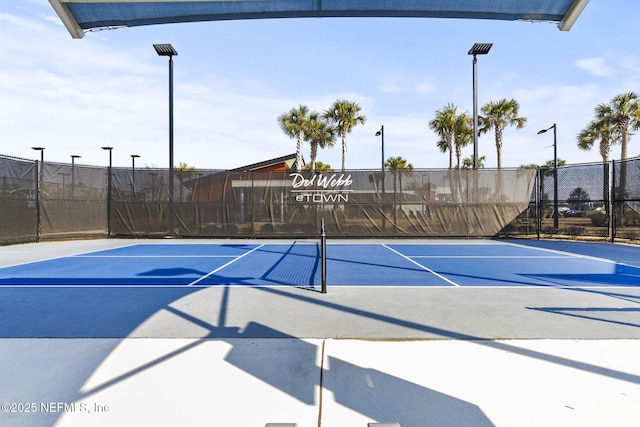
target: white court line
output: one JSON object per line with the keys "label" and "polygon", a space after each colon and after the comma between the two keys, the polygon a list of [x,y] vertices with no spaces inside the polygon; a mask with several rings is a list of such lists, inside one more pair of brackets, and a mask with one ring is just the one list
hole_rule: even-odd
{"label": "white court line", "polygon": [[415,256],[411,256],[412,260],[414,258],[445,259],[486,259],[559,259],[574,258],[574,256],[568,255],[544,256],[484,256],[476,255],[478,256],[471,255],[467,256],[461,255],[446,255],[424,256],[419,255]]}
{"label": "white court line", "polygon": [[77,255],[76,258],[234,258],[234,255]]}
{"label": "white court line", "polygon": [[6,268],[22,266],[32,264],[57,260],[62,260],[66,258],[82,257],[85,254],[89,254],[97,252],[135,246],[139,244],[133,243],[131,244],[125,245],[112,248],[95,250],[80,252],[73,254],[64,255],[58,256],[54,256],[35,260],[20,262],[4,266],[0,266],[0,270]]}
{"label": "white court line", "polygon": [[380,245],[400,256],[414,264],[424,270],[429,272],[443,280],[447,282],[456,287],[462,286],[454,282],[432,270],[418,263],[412,259],[399,252],[394,249],[391,248],[385,244]]}
{"label": "white court line", "polygon": [[595,261],[607,263],[612,264],[618,264],[616,261],[609,259],[579,254],[563,251],[551,249],[525,245],[509,242],[501,242],[504,244],[526,249],[533,249],[538,250],[544,252],[548,252],[567,256],[568,257],[576,258],[589,259]]}
{"label": "white court line", "polygon": [[192,286],[207,278],[221,270],[225,268],[231,264],[248,255],[264,246],[266,244],[261,244],[253,249],[238,257],[221,266],[205,275],[190,283],[186,286]]}

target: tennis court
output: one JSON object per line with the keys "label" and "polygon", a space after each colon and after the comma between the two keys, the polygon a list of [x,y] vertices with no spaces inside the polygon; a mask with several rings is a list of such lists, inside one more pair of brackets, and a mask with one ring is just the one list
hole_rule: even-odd
{"label": "tennis court", "polygon": [[[543,287],[563,286],[567,287],[640,286],[640,248],[621,245],[568,242],[469,240],[406,241],[394,240],[376,242],[375,241],[332,241],[326,245],[327,286],[418,287],[520,287],[524,286]],[[75,253],[0,267],[0,286],[163,286],[196,287],[221,286],[252,286],[267,287],[292,286],[319,290],[321,282],[321,244],[312,240],[276,241],[142,241],[123,241],[120,247]]]}
{"label": "tennis court", "polygon": [[[7,386],[0,397],[5,402],[37,402],[38,413],[0,413],[0,422],[10,425],[82,425],[173,424],[246,426],[285,421],[308,427],[320,425],[366,426],[373,421],[393,421],[404,427],[431,425],[548,425],[563,419],[563,425],[603,425],[614,419],[616,425],[632,425],[638,419],[639,375],[637,364],[639,352],[640,248],[626,245],[552,241],[490,240],[330,240],[327,244],[327,294],[320,293],[321,244],[313,240],[135,240],[103,239],[0,246],[0,348],[4,357],[0,373]],[[99,407],[110,411],[86,413],[80,409]],[[63,409],[53,411],[47,402],[61,402]],[[159,407],[181,409],[162,412]]]}

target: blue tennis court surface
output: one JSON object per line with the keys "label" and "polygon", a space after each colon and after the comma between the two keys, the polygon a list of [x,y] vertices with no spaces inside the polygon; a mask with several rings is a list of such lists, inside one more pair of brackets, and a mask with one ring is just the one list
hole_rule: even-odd
{"label": "blue tennis court surface", "polygon": [[[601,244],[555,246],[536,243],[518,243],[499,241],[437,242],[406,243],[396,241],[389,243],[330,243],[327,247],[327,286],[400,286],[449,287],[472,286],[563,286],[578,287],[617,286],[640,286],[640,260],[640,248]],[[321,281],[320,244],[315,242],[263,243],[253,241],[245,244],[205,243],[145,243],[0,268],[0,286],[294,286],[319,289]]]}

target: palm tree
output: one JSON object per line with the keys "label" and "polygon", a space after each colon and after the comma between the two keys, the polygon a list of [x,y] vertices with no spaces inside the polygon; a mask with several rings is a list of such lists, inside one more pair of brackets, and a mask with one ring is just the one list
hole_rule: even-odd
{"label": "palm tree", "polygon": [[280,115],[277,120],[284,133],[291,138],[295,138],[297,142],[296,147],[296,166],[297,170],[301,170],[303,163],[302,150],[303,142],[307,137],[307,129],[310,118],[310,111],[307,106],[300,104],[298,108],[293,108],[288,112]]}
{"label": "palm tree", "polygon": [[[413,165],[405,159],[400,156],[388,158],[385,163],[385,168],[394,171],[394,200],[397,205],[398,200],[397,181],[399,173],[399,182],[400,192],[402,192],[402,175],[405,173],[410,173],[413,169]],[[394,209],[394,222],[395,218],[396,209]],[[400,207],[401,205],[401,198],[400,200]]]}
{"label": "palm tree", "polygon": [[503,132],[506,126],[516,126],[517,129],[523,128],[527,120],[525,117],[519,117],[519,105],[517,101],[513,99],[503,99],[496,102],[491,102],[482,107],[481,111],[483,115],[479,117],[480,127],[479,134],[484,134],[493,129],[495,133],[495,140],[497,152],[497,166],[500,170],[502,166],[501,160],[503,141]]}
{"label": "palm tree", "polygon": [[609,165],[608,163],[612,145],[621,141],[621,135],[615,122],[614,113],[611,103],[602,103],[597,106],[595,110],[595,119],[590,122],[589,125],[578,134],[578,147],[583,150],[590,150],[596,141],[600,139],[599,146],[599,150],[603,163],[603,180],[602,199],[605,203],[605,212],[609,217]]}
{"label": "palm tree", "polygon": [[[472,169],[474,165],[473,154],[472,155],[468,157],[463,159],[462,165],[462,169]],[[478,158],[478,162],[477,164],[478,168],[484,168],[485,166],[486,156],[481,156]],[[534,165],[534,168],[538,166]]]}
{"label": "palm tree", "polygon": [[[611,106],[613,113],[613,121],[620,135],[621,151],[621,157],[619,186],[617,190],[617,198],[625,199],[627,195],[626,189],[627,173],[627,163],[626,163],[629,138],[631,131],[640,129],[640,103],[638,96],[635,92],[629,92],[615,96],[611,102]],[[623,226],[625,222],[624,213],[624,203],[619,206],[619,225]]]}
{"label": "palm tree", "polygon": [[442,109],[436,110],[434,119],[429,122],[429,127],[441,138],[437,143],[438,148],[444,153],[449,152],[449,169],[453,169],[453,148],[456,135],[455,126],[456,128],[457,107],[453,104],[448,104]]}
{"label": "palm tree", "polygon": [[392,170],[398,171],[409,172],[413,170],[413,165],[405,159],[400,156],[395,157],[391,157],[386,160],[385,164],[385,168]]}
{"label": "palm tree", "polygon": [[599,151],[603,161],[608,163],[611,146],[620,141],[620,134],[614,120],[614,113],[611,104],[600,104],[595,108],[596,118],[590,122],[588,126],[578,133],[578,147],[583,150],[591,150],[598,139],[599,141]]}
{"label": "palm tree", "polygon": [[314,165],[310,164],[306,165],[301,169],[304,171],[312,171],[312,166],[314,166],[314,171],[317,172],[332,172],[334,171],[332,167],[328,164],[325,164],[319,161],[318,161],[313,164]]}
{"label": "palm tree", "polygon": [[454,145],[457,162],[457,169],[461,169],[461,164],[462,148],[473,142],[473,119],[465,112],[455,117],[455,136]]}
{"label": "palm tree", "polygon": [[331,107],[324,112],[322,117],[327,120],[330,124],[335,126],[337,135],[341,137],[342,151],[342,171],[344,172],[346,168],[345,165],[347,142],[346,138],[348,133],[350,133],[355,126],[366,122],[366,117],[360,114],[361,108],[356,102],[340,99],[334,102]]}
{"label": "palm tree", "polygon": [[631,130],[636,130],[640,129],[640,101],[636,92],[629,92],[615,96],[611,102],[611,107],[613,115],[613,122],[620,134],[621,148],[621,160],[627,159],[627,151],[630,133]]}
{"label": "palm tree", "polygon": [[307,123],[306,139],[310,144],[310,155],[311,171],[316,171],[316,161],[318,149],[319,148],[333,147],[335,145],[336,133],[336,129],[330,125],[327,121],[320,118],[318,114],[314,113],[310,116],[310,119]]}

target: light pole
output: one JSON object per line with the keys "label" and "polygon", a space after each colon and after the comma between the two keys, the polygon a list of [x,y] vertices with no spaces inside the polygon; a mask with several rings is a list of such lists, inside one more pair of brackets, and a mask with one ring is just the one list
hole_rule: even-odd
{"label": "light pole", "polygon": [[384,147],[384,125],[382,125],[380,130],[375,133],[375,136],[381,136],[381,173],[382,205],[382,228],[384,229],[386,226],[386,221],[384,212],[385,194],[385,170]]}
{"label": "light pole", "polygon": [[106,146],[104,147],[100,147],[104,150],[107,150],[109,153],[109,161],[107,181],[107,234],[109,238],[111,235],[111,202],[112,194],[111,196],[112,190],[112,153],[113,147]]}
{"label": "light pole", "polygon": [[380,130],[375,133],[375,136],[381,136],[381,161],[382,159],[381,165],[381,169],[383,173],[384,171],[384,125],[382,125]]}
{"label": "light pole", "polygon": [[139,155],[135,154],[131,154],[132,164],[132,196],[133,200],[136,200],[135,185],[135,159],[140,157]]}
{"label": "light pole", "polygon": [[44,147],[30,147],[34,150],[40,152],[40,163],[39,167],[37,171],[36,190],[36,241],[39,242],[41,233],[41,208],[40,210],[41,197],[40,197],[43,186],[44,160]]}
{"label": "light pole", "polygon": [[74,199],[75,195],[75,159],[77,158],[81,158],[81,156],[79,155],[73,154],[69,157],[71,157],[72,166],[71,170],[72,182],[72,192],[71,199]]}
{"label": "light pole", "polygon": [[169,210],[169,235],[173,235],[173,185],[173,150],[173,79],[173,56],[177,55],[177,52],[171,44],[154,44],[153,46],[159,56],[169,56]]}
{"label": "light pole", "polygon": [[477,102],[478,93],[477,86],[477,55],[483,55],[488,54],[493,44],[491,43],[475,43],[469,51],[468,54],[473,56],[473,151],[474,149],[473,158],[473,168],[475,171],[478,167],[478,121]]}
{"label": "light pole", "polygon": [[551,127],[538,131],[537,134],[543,134],[552,129],[554,133],[554,140],[553,144],[554,150],[554,203],[554,228],[558,230],[558,179],[557,170],[558,166],[557,157],[557,127],[555,123]]}

